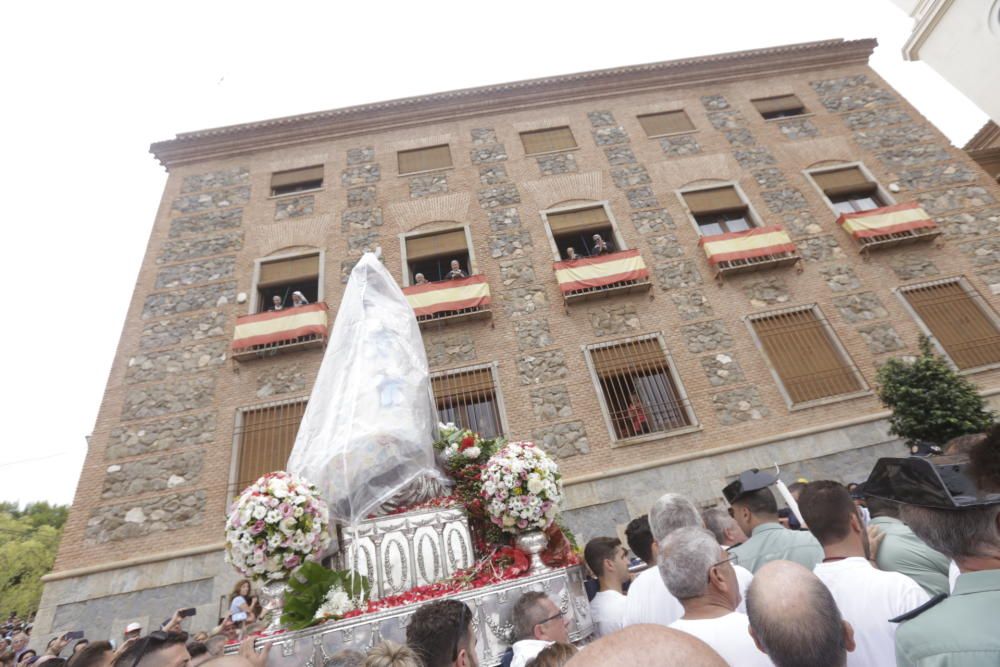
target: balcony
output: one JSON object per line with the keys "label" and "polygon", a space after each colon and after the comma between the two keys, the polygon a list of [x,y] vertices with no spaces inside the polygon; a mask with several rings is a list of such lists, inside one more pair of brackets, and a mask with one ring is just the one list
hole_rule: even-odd
{"label": "balcony", "polygon": [[440,281],[402,288],[421,326],[431,322],[446,323],[450,321],[466,319],[487,318],[493,316],[490,309],[491,299],[490,287],[484,275],[474,275],[464,279]]}
{"label": "balcony", "polygon": [[749,230],[702,237],[698,243],[703,249],[710,265],[715,271],[715,278],[721,282],[726,274],[770,269],[795,264],[801,261],[795,244],[780,225],[753,228]]}
{"label": "balcony", "polygon": [[908,243],[930,241],[941,235],[941,231],[927,213],[916,202],[879,208],[861,212],[842,214],[836,222],[857,241],[860,253],[867,257],[868,252]]}
{"label": "balcony", "polygon": [[555,262],[553,266],[564,301],[567,305],[572,302],[616,295],[637,291],[648,291],[651,286],[648,270],[638,249],[633,249],[598,256]]}
{"label": "balcony", "polygon": [[327,303],[321,302],[302,306],[241,316],[237,318],[232,345],[232,355],[235,360],[243,361],[295,350],[325,346],[329,328]]}

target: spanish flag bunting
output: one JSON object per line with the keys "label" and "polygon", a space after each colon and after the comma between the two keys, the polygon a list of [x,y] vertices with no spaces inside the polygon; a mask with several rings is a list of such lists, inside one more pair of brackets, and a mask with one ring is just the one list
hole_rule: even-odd
{"label": "spanish flag bunting", "polygon": [[896,233],[921,229],[934,229],[937,225],[917,203],[908,203],[898,205],[879,208],[857,213],[845,213],[838,218],[837,222],[856,239],[884,236]]}
{"label": "spanish flag bunting", "polygon": [[240,350],[252,347],[294,341],[300,337],[311,335],[326,336],[328,332],[328,306],[324,301],[303,306],[287,308],[279,311],[270,311],[237,317],[232,346],[232,350]]}
{"label": "spanish flag bunting", "polygon": [[782,227],[778,225],[774,225],[743,231],[703,237],[699,241],[711,265],[737,260],[748,259],[794,252],[796,247]]}
{"label": "spanish flag bunting", "polygon": [[484,275],[474,275],[463,279],[439,281],[420,285],[414,285],[402,289],[417,316],[425,316],[448,311],[454,311],[488,306],[491,302],[491,295],[489,286]]}
{"label": "spanish flag bunting", "polygon": [[598,256],[555,262],[554,268],[560,289],[564,294],[590,288],[601,287],[625,281],[631,281],[649,278],[649,272],[637,248]]}

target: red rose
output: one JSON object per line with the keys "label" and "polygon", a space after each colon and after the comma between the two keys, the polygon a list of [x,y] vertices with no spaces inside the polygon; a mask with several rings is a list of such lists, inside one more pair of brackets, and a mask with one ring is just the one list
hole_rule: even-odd
{"label": "red rose", "polygon": [[475,443],[475,437],[471,435],[464,437],[460,442],[460,450],[464,450],[472,447]]}

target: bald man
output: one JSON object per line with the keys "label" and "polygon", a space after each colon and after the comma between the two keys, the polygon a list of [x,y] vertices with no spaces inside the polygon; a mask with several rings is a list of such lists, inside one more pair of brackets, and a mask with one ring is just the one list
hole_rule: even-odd
{"label": "bald man", "polygon": [[727,663],[705,643],[690,634],[651,624],[640,624],[631,626],[601,638],[590,644],[567,663],[567,667],[727,667]]}
{"label": "bald man", "polygon": [[844,667],[847,663],[847,653],[855,649],[853,629],[847,621],[843,620],[831,593],[818,577],[800,564],[791,561],[775,560],[764,565],[756,572],[747,592],[747,613],[749,617],[750,633],[758,649],[766,654],[776,667],[787,667],[793,665],[822,665],[826,667]]}

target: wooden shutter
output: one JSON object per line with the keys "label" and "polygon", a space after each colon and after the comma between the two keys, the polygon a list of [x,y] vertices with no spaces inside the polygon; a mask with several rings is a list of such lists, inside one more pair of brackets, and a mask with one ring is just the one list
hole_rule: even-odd
{"label": "wooden shutter", "polygon": [[657,339],[643,339],[612,346],[600,347],[590,351],[595,370],[602,378],[615,374],[635,372],[639,373],[662,370],[666,365],[665,355]]}
{"label": "wooden shutter", "polygon": [[861,390],[862,386],[850,365],[839,352],[813,309],[797,310],[754,319],[752,324],[765,351],[793,403],[799,403]]}
{"label": "wooden shutter", "polygon": [[804,111],[804,106],[800,99],[793,94],[752,100],[752,102],[763,117],[772,114],[785,112]]}
{"label": "wooden shutter", "polygon": [[467,399],[488,394],[492,395],[494,388],[492,374],[488,368],[467,371],[450,373],[432,378],[432,385],[435,398],[440,400],[445,398],[458,399]]}
{"label": "wooden shutter", "polygon": [[873,190],[877,187],[864,174],[859,167],[850,167],[846,168],[810,174],[822,191],[829,196],[834,196],[853,193],[865,193]]}
{"label": "wooden shutter", "polygon": [[684,110],[672,111],[642,115],[637,117],[648,138],[650,137],[694,130],[694,125]]}
{"label": "wooden shutter", "polygon": [[236,486],[233,493],[239,493],[244,488],[266,473],[285,469],[307,404],[306,400],[300,402],[243,411],[239,435],[238,470]]}
{"label": "wooden shutter", "polygon": [[322,181],[324,177],[324,167],[320,165],[273,173],[271,179],[271,189],[277,188],[314,181]]}
{"label": "wooden shutter", "polygon": [[568,126],[526,132],[522,132],[520,135],[525,152],[528,155],[571,149],[577,146],[571,130]]}
{"label": "wooden shutter", "polygon": [[682,193],[684,200],[694,216],[719,212],[746,209],[746,205],[732,185],[726,187]]}
{"label": "wooden shutter", "polygon": [[430,235],[411,238],[406,238],[407,261],[410,262],[446,254],[463,253],[468,252],[466,235],[464,229],[458,229]]}
{"label": "wooden shutter", "polygon": [[973,368],[1000,362],[1000,333],[994,323],[958,281],[921,287],[905,290],[904,296],[959,369]]}
{"label": "wooden shutter", "polygon": [[584,231],[592,228],[603,227],[610,225],[610,221],[603,206],[596,207],[560,213],[552,213],[546,215],[551,231],[555,235]]}
{"label": "wooden shutter", "polygon": [[258,287],[265,287],[271,285],[293,282],[306,279],[317,278],[319,274],[319,254],[261,263],[258,283]]}
{"label": "wooden shutter", "polygon": [[449,145],[444,145],[401,151],[397,154],[399,174],[405,174],[446,168],[452,166],[452,162]]}

